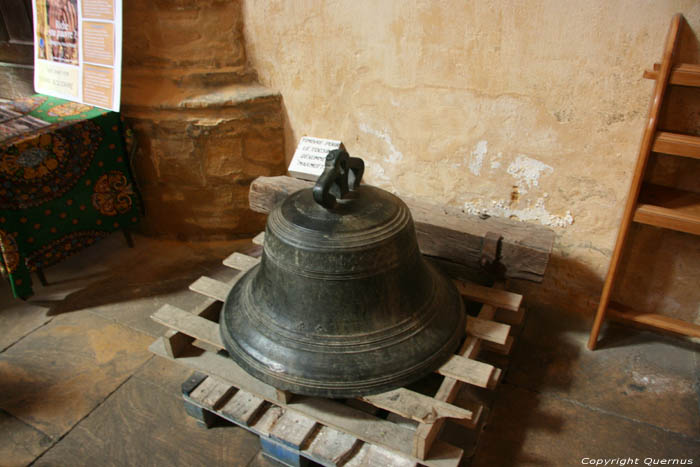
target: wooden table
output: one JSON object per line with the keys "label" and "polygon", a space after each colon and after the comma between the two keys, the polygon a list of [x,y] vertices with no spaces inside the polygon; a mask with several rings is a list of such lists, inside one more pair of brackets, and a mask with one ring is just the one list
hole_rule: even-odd
{"label": "wooden table", "polygon": [[130,175],[121,122],[118,113],[42,95],[37,95],[0,105],[0,251],[0,270],[10,281],[13,293],[17,298],[26,298],[33,294],[30,271],[39,271],[64,259],[112,232],[136,224],[140,217],[140,202]]}

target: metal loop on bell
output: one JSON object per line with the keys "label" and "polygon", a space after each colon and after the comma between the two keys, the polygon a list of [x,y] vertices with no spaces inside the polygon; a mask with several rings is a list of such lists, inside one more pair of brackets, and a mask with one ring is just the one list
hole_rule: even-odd
{"label": "metal loop on bell", "polygon": [[313,196],[315,201],[326,209],[333,209],[336,205],[338,199],[342,199],[349,191],[354,191],[359,187],[364,171],[364,162],[361,158],[350,157],[346,150],[340,149],[336,149],[329,152],[326,158],[324,171],[313,188]]}

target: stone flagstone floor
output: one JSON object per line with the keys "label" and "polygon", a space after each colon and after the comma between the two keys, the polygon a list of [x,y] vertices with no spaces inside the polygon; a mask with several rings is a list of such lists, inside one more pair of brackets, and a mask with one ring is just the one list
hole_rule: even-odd
{"label": "stone flagstone floor", "polygon": [[[262,456],[257,438],[239,427],[219,426],[205,431],[184,413],[179,387],[191,371],[148,353],[147,347],[164,329],[148,317],[164,303],[183,303],[193,299],[186,286],[204,274],[227,281],[233,274],[220,261],[234,251],[252,248],[249,241],[189,243],[135,236],[136,247],[129,250],[120,234],[116,234],[45,272],[50,286],[35,285],[36,295],[26,302],[13,299],[6,283],[0,284],[0,466],[42,465],[187,466],[268,466],[277,465]],[[465,465],[486,466],[537,465],[555,466],[582,465],[582,459],[638,458],[641,466],[645,459],[689,459],[700,465],[700,360],[697,343],[609,326],[601,350],[589,353],[584,347],[591,319],[560,310],[530,309],[501,387],[493,394],[480,394],[491,409],[476,452],[468,442],[475,437],[453,426],[444,434],[449,441],[466,447]]]}

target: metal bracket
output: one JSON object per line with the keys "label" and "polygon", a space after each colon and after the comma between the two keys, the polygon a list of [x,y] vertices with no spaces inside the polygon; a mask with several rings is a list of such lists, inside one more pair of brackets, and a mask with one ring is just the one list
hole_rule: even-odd
{"label": "metal bracket", "polygon": [[495,266],[500,256],[500,246],[503,237],[500,234],[492,232],[487,232],[483,240],[480,259],[480,265],[484,268],[491,268]]}

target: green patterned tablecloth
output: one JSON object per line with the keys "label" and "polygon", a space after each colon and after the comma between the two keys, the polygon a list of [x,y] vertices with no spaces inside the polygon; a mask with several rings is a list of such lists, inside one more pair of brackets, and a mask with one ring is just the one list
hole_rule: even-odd
{"label": "green patterned tablecloth", "polygon": [[33,294],[30,272],[56,263],[118,229],[126,228],[138,222],[140,215],[140,203],[130,175],[119,114],[85,105],[40,95],[0,105],[0,257],[0,270],[9,278],[15,297],[26,298]]}

